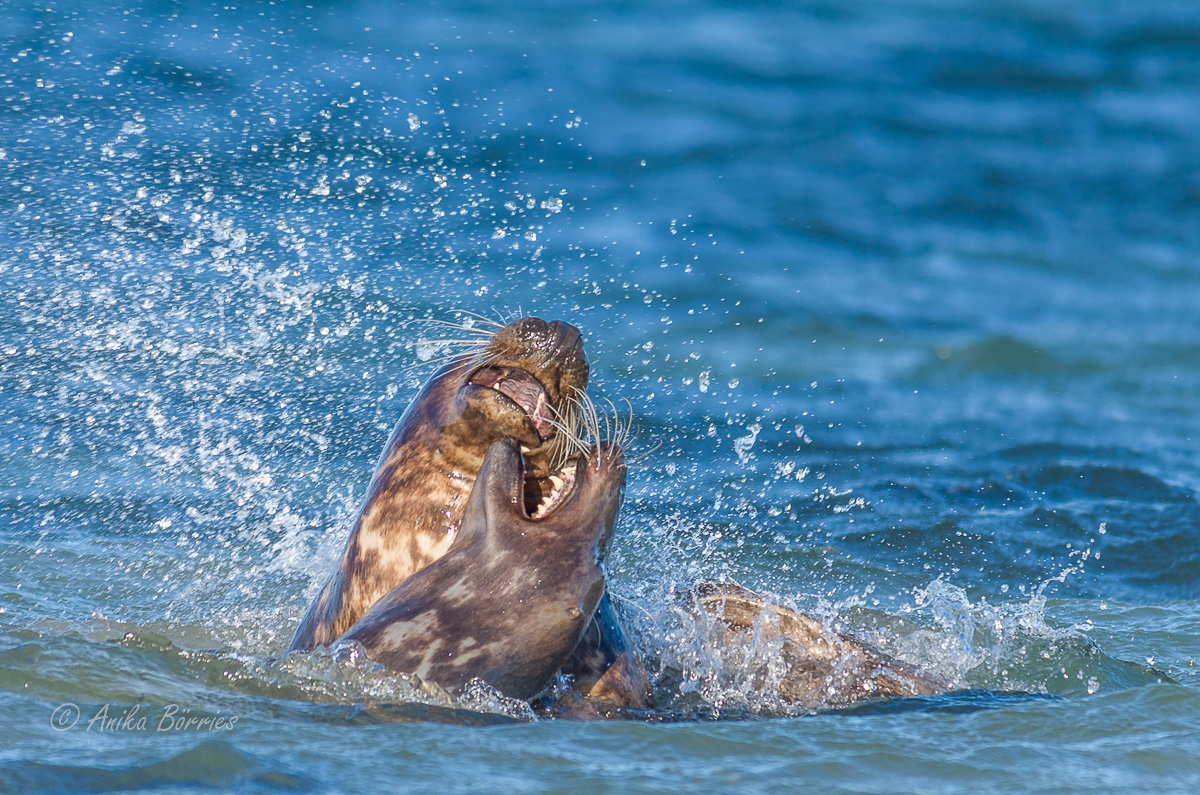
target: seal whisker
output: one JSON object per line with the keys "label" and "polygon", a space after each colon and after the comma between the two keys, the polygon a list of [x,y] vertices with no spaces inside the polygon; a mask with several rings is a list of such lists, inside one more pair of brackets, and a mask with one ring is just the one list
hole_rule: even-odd
{"label": "seal whisker", "polygon": [[482,321],[471,319],[470,321],[458,323],[440,319],[427,319],[420,322],[430,325],[433,325],[458,330],[483,336],[490,336],[494,333],[494,329],[490,327],[482,327],[473,325]]}
{"label": "seal whisker", "polygon": [[495,329],[503,328],[506,324],[501,316],[499,322],[481,314],[469,310],[461,309],[450,310],[451,314],[465,315],[474,319]]}
{"label": "seal whisker", "polygon": [[482,337],[491,336],[495,330],[488,328],[481,328],[472,324],[477,321],[459,323],[437,318],[422,317],[424,318],[413,318],[403,321],[400,327],[406,329],[415,326],[431,326],[448,328],[467,333],[476,334]]}
{"label": "seal whisker", "polygon": [[499,353],[488,353],[484,350],[480,350],[473,355],[467,356],[464,360],[454,367],[450,368],[449,373],[456,373],[464,369],[483,369],[490,366],[501,357]]}
{"label": "seal whisker", "polygon": [[[606,400],[612,410],[601,412],[591,398],[585,392],[578,397],[570,399],[578,419],[570,428],[560,421],[557,425],[565,434],[570,436],[572,449],[580,454],[593,451],[606,455],[615,455],[617,450],[624,451],[631,436],[632,419],[628,423],[623,421],[611,400]],[[608,446],[601,446],[601,441],[608,441]]]}
{"label": "seal whisker", "polygon": [[419,345],[458,345],[474,347],[481,347],[481,340],[445,338],[421,338],[415,342]]}
{"label": "seal whisker", "polygon": [[439,365],[468,355],[467,352],[459,351],[435,357],[425,360],[419,360],[403,367],[403,371],[412,371],[430,365]]}
{"label": "seal whisker", "polygon": [[657,440],[648,450],[642,450],[626,458],[631,463],[639,463],[645,459],[651,454],[658,450],[663,444],[661,440]]}
{"label": "seal whisker", "polygon": [[[452,330],[461,334],[476,335],[472,340],[472,344],[484,344],[491,335],[487,330],[466,328],[448,324],[435,324],[435,331],[439,332],[443,330]],[[437,341],[441,338],[429,337],[430,341]]]}
{"label": "seal whisker", "polygon": [[628,409],[628,414],[619,443],[622,449],[626,449],[629,445],[635,435],[635,429],[634,410],[632,404],[627,398],[622,398]]}
{"label": "seal whisker", "polygon": [[410,372],[424,367],[428,365],[434,365],[454,359],[455,355],[440,357],[422,361],[421,360],[405,365],[401,369],[405,372]]}
{"label": "seal whisker", "polygon": [[[610,455],[615,455],[618,450],[624,453],[628,450],[636,435],[636,426],[632,404],[623,398],[629,413],[623,414],[612,400],[604,398],[607,408],[601,411],[590,397],[585,394],[576,399],[571,399],[579,416],[578,426],[574,429],[575,440],[574,445],[579,452],[587,452],[593,450],[605,450]],[[648,451],[640,453],[635,460],[639,460],[658,448],[658,443]],[[609,442],[606,447],[601,448],[600,441]]]}
{"label": "seal whisker", "polygon": [[613,444],[623,449],[625,448],[628,435],[628,431],[631,421],[627,423],[623,422],[616,404],[610,399],[605,399],[610,411],[605,413],[605,418],[606,428],[609,432],[609,437]]}
{"label": "seal whisker", "polygon": [[634,424],[632,406],[626,398],[625,402],[629,408],[629,413],[627,417],[623,417],[616,404],[610,400],[608,402],[612,412],[611,419],[614,428],[612,442],[615,447],[623,452],[627,450],[633,437]]}
{"label": "seal whisker", "polygon": [[515,311],[511,310],[507,313],[495,310],[500,320],[501,324],[506,325],[514,322],[526,316],[519,304]]}
{"label": "seal whisker", "polygon": [[563,402],[562,410],[552,409],[551,425],[558,431],[553,442],[552,467],[557,470],[561,470],[573,456],[586,452],[589,446],[583,434],[583,430],[580,425],[580,413],[578,409],[578,400],[572,397]]}
{"label": "seal whisker", "polygon": [[414,370],[431,364],[438,365],[461,358],[461,362],[448,370],[446,374],[452,374],[472,365],[476,362],[480,362],[480,366],[485,366],[496,359],[499,354],[490,354],[481,360],[480,356],[486,351],[482,347],[474,352],[470,350],[453,352],[447,354],[411,364],[403,368],[406,371]]}
{"label": "seal whisker", "polygon": [[575,402],[580,411],[581,431],[580,440],[589,448],[598,442],[600,436],[594,403],[589,395],[583,394]]}

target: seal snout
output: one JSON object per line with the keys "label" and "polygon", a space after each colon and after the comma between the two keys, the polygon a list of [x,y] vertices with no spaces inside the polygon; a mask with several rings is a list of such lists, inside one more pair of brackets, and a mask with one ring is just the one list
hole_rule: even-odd
{"label": "seal snout", "polygon": [[487,345],[487,357],[479,367],[467,376],[466,385],[494,390],[529,420],[541,443],[550,440],[556,435],[556,427],[563,411],[564,400],[572,399],[586,388],[588,365],[583,352],[582,336],[576,327],[561,321],[547,321],[527,316],[497,331]]}
{"label": "seal snout", "polygon": [[532,349],[539,351],[549,359],[562,360],[573,358],[583,359],[582,335],[578,328],[571,324],[561,320],[547,321],[534,317],[525,317],[513,323],[512,327],[516,336],[521,339]]}
{"label": "seal snout", "polygon": [[549,323],[546,328],[552,336],[552,342],[550,346],[553,358],[560,361],[576,363],[586,367],[586,360],[583,353],[583,342],[581,333],[577,327],[568,323],[556,320]]}
{"label": "seal snout", "polygon": [[621,502],[626,475],[626,467],[623,448],[611,442],[601,442],[585,453],[581,453],[565,463],[560,470],[543,478],[531,478],[526,481],[526,516],[536,522],[546,521],[562,512],[568,511],[574,515],[614,518]]}
{"label": "seal snout", "polygon": [[585,389],[589,369],[583,346],[582,334],[573,324],[558,320],[548,322],[536,317],[527,317],[516,321],[497,333],[495,341],[513,353],[527,358],[530,371],[541,378],[555,400]]}

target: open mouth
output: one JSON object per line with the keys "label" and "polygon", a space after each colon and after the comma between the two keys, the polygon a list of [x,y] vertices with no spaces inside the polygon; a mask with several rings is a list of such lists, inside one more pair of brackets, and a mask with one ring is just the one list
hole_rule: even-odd
{"label": "open mouth", "polygon": [[577,462],[571,461],[562,470],[543,478],[526,476],[524,483],[525,510],[530,519],[536,520],[545,519],[564,503],[573,490],[577,473]]}
{"label": "open mouth", "polygon": [[[544,441],[556,435],[554,413],[547,391],[539,380],[529,372],[519,368],[498,366],[483,368],[469,378],[471,384],[492,389],[504,395],[529,418],[540,438]],[[564,503],[571,492],[576,480],[577,462],[570,459],[559,471],[547,472],[540,468],[526,465],[524,469],[524,508],[528,517],[534,520],[545,519]],[[530,451],[522,447],[522,456]]]}
{"label": "open mouth", "polygon": [[470,383],[494,389],[509,398],[528,416],[542,440],[549,438],[555,431],[552,419],[552,411],[546,390],[538,379],[527,371],[518,368],[504,367],[488,367],[480,370],[471,377]]}

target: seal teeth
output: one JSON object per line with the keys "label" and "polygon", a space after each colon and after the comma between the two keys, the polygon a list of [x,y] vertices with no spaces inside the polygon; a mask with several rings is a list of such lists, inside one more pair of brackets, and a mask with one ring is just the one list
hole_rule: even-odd
{"label": "seal teeth", "polygon": [[565,468],[556,475],[550,475],[547,479],[552,487],[548,494],[540,501],[535,510],[530,513],[530,518],[535,519],[543,518],[564,501],[576,479],[576,466],[572,465]]}

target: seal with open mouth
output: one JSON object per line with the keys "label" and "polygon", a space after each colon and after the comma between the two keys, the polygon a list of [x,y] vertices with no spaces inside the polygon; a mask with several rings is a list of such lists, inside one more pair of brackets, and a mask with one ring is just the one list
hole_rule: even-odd
{"label": "seal with open mouth", "polygon": [[[571,422],[572,407],[585,395],[588,367],[578,329],[566,323],[527,317],[493,329],[478,345],[441,368],[424,386],[397,424],[379,461],[340,563],[309,609],[291,641],[290,651],[303,651],[330,644],[358,621],[373,604],[402,582],[446,554],[458,535],[466,503],[489,448],[500,439],[514,439],[523,455],[523,500],[531,518],[549,513],[570,494],[564,471],[571,445],[556,426]],[[647,697],[644,673],[625,640],[609,600],[605,596],[598,610],[597,630],[586,635],[597,645],[580,650],[567,668],[587,690],[603,680],[605,693],[616,687],[619,702],[641,707]]]}
{"label": "seal with open mouth", "polygon": [[580,641],[599,604],[606,585],[601,564],[618,514],[625,477],[625,463],[619,444],[603,443],[563,468],[564,486],[550,503],[531,513],[526,506],[524,462],[516,442],[502,439],[490,447],[465,510],[459,531],[447,554],[403,582],[375,604],[333,646],[360,644],[369,659],[455,692],[477,677],[513,698],[530,699],[544,691]]}

